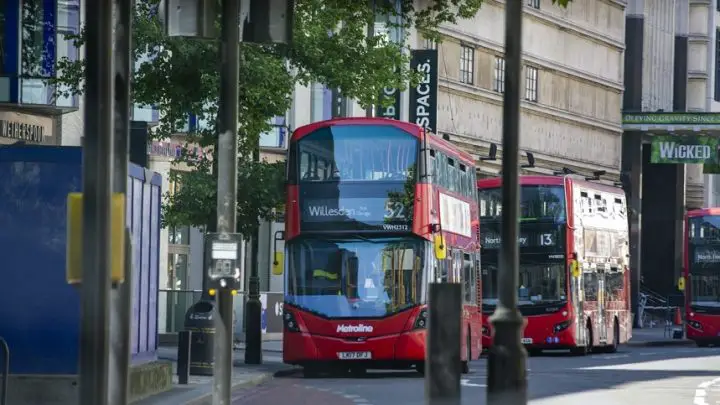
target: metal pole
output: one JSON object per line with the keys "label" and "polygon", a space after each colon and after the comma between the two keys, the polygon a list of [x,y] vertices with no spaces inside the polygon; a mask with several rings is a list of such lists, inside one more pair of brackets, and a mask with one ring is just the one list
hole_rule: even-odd
{"label": "metal pole", "polygon": [[[368,39],[374,37],[375,33],[375,24],[377,17],[377,13],[375,5],[375,0],[369,0],[369,6],[373,13],[373,17],[368,26],[367,31],[367,35]],[[373,105],[369,105],[366,109],[366,117],[373,117],[375,112],[380,106],[373,107]]]}
{"label": "metal pole", "polygon": [[503,124],[502,195],[503,199],[502,222],[502,239],[500,263],[499,288],[499,298],[497,308],[490,320],[495,332],[492,347],[489,354],[487,399],[488,405],[527,405],[526,358],[527,354],[521,342],[524,321],[517,307],[517,287],[519,263],[518,239],[519,189],[518,178],[519,166],[520,91],[522,60],[521,50],[522,40],[522,13],[523,1],[515,0],[506,2],[505,24],[506,28],[505,44],[506,71],[503,110]]}
{"label": "metal pole", "polygon": [[431,283],[429,289],[428,312],[428,327],[425,386],[427,405],[459,405],[461,398],[460,374],[461,370],[461,339],[462,285],[455,283]]}
{"label": "metal pole", "polygon": [[86,18],[86,80],[83,158],[83,279],[81,289],[81,321],[79,367],[80,395],[80,405],[104,405],[108,403],[109,360],[110,252],[110,209],[112,184],[114,137],[113,128],[113,53],[108,51],[113,48],[113,0],[96,0],[87,2],[85,14]]}
{"label": "metal pole", "polygon": [[[132,69],[132,14],[134,0],[115,0],[114,52],[115,88],[114,120],[115,134],[113,157],[113,193],[127,194],[130,127],[130,80]],[[122,284],[114,285],[111,291],[110,318],[110,358],[108,404],[113,405],[127,405],[129,400],[130,345],[132,304],[132,264],[129,231],[126,229],[122,236],[126,238],[125,267],[125,279]]]}
{"label": "metal pole", "polygon": [[8,345],[4,338],[0,337],[0,347],[2,354],[3,361],[2,378],[0,382],[0,405],[7,405],[8,389],[7,390],[8,385],[10,366],[10,350]]}
{"label": "metal pole", "polygon": [[[260,299],[259,272],[258,266],[259,248],[259,228],[252,239],[251,247],[252,249],[252,262],[250,266],[250,271],[248,297],[245,314],[246,320],[246,337],[245,364],[262,364],[262,336],[261,325],[262,305]],[[253,154],[254,161],[259,162],[260,158],[259,153],[259,142],[254,149]]]}
{"label": "metal pole", "polygon": [[[223,0],[222,5],[222,35],[220,43],[221,63],[221,85],[219,99],[219,135],[216,156],[218,164],[217,201],[217,231],[221,236],[236,233],[237,172],[238,145],[237,132],[238,127],[239,69],[239,43],[240,39],[239,26],[240,4],[239,0]],[[232,348],[233,328],[233,296],[230,289],[222,288],[217,291],[216,302],[219,314],[215,319],[216,332],[215,336],[214,361],[213,405],[231,405],[231,388],[233,352]]]}

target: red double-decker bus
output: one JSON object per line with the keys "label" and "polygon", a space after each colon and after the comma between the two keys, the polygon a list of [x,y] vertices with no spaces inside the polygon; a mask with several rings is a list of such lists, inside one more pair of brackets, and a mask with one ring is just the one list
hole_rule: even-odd
{"label": "red double-decker bus", "polygon": [[[569,177],[528,175],[520,177],[520,237],[518,294],[519,309],[527,321],[522,342],[532,355],[543,350],[569,349],[574,353],[584,355],[594,348],[612,352],[631,337],[630,284],[628,261],[628,227],[625,195],[621,189]],[[492,343],[492,329],[488,319],[495,309],[497,300],[497,278],[500,267],[498,252],[501,244],[500,227],[502,203],[500,178],[479,180],[478,185],[481,228],[481,269],[483,294],[483,347],[487,349]]]}
{"label": "red double-decker bus", "polygon": [[720,344],[720,208],[707,208],[689,211],[686,215],[684,280],[686,305],[686,332],[687,338],[695,341],[698,346],[703,347]]}
{"label": "red double-decker bus", "polygon": [[423,131],[418,125],[382,118],[347,118],[319,122],[296,129],[289,142],[286,226],[286,277],[284,311],[283,359],[285,363],[302,366],[308,376],[331,370],[363,371],[368,368],[414,368],[424,372],[428,287],[430,282],[455,282],[464,284],[465,304],[463,314],[462,369],[467,373],[469,360],[480,357],[481,349],[481,328],[477,223],[476,171],[471,156],[456,149],[449,142]]}

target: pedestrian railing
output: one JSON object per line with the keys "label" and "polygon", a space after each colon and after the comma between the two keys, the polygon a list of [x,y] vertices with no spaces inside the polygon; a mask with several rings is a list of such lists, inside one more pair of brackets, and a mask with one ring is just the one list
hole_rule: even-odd
{"label": "pedestrian railing", "polygon": [[183,330],[186,314],[189,308],[201,298],[202,291],[198,290],[177,290],[161,289],[159,292],[159,315],[164,318],[160,320],[159,333],[176,333]]}
{"label": "pedestrian railing", "polygon": [[8,388],[8,383],[10,367],[10,351],[9,346],[4,338],[0,337],[0,348],[2,349],[3,365],[2,380],[0,384],[0,405],[7,405]]}

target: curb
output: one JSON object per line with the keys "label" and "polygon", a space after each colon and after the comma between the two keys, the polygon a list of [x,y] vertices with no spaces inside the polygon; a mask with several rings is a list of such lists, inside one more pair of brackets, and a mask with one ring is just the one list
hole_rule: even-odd
{"label": "curb", "polygon": [[302,369],[298,367],[292,367],[294,368],[290,368],[279,370],[274,373],[274,377],[287,377],[292,376],[302,371]]}
{"label": "curb", "polygon": [[[264,383],[270,380],[274,377],[273,373],[267,372],[269,373],[264,373],[256,377],[250,379],[246,381],[238,382],[231,385],[231,391],[239,389],[250,388]],[[184,405],[199,405],[204,403],[207,401],[212,399],[212,392],[203,395],[191,400],[184,403]]]}
{"label": "curb", "polygon": [[694,341],[686,339],[680,339],[676,340],[668,340],[646,341],[640,341],[634,342],[630,341],[626,343],[627,346],[634,347],[665,347],[688,346],[695,345]]}

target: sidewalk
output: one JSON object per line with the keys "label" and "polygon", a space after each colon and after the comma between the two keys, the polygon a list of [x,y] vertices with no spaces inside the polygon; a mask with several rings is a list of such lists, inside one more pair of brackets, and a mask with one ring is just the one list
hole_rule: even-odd
{"label": "sidewalk", "polygon": [[[177,368],[177,348],[170,346],[161,346],[158,350],[158,355],[160,359],[173,362],[173,388],[166,392],[137,401],[132,405],[199,405],[209,401],[212,395],[212,386],[213,378],[209,376],[191,376],[187,385],[178,385]],[[244,365],[244,350],[234,350],[233,363],[232,389],[246,388],[261,384],[271,379],[276,375],[287,375],[297,370],[282,363],[282,356],[278,356],[275,352],[263,351],[263,365]]]}
{"label": "sidewalk", "polygon": [[[262,341],[262,348],[263,352],[282,353],[283,349],[283,344],[281,340],[272,340],[268,341]],[[245,342],[235,342],[234,346],[236,350],[245,350]]]}
{"label": "sidewalk", "polygon": [[630,346],[643,347],[672,346],[679,346],[694,345],[693,341],[684,338],[680,339],[672,339],[672,331],[666,332],[664,327],[656,327],[652,328],[632,329],[632,339],[626,344]]}

